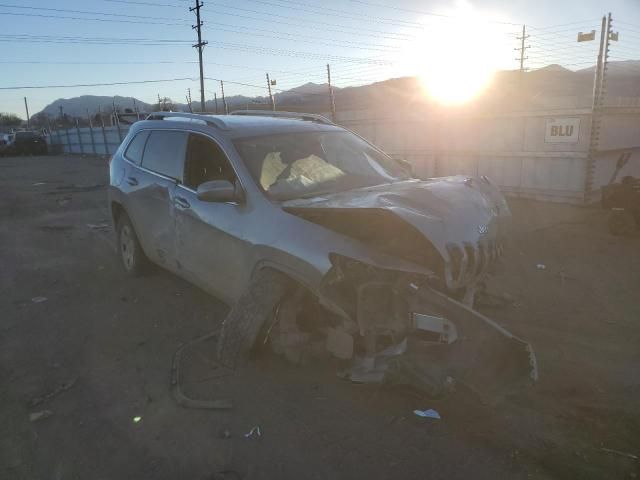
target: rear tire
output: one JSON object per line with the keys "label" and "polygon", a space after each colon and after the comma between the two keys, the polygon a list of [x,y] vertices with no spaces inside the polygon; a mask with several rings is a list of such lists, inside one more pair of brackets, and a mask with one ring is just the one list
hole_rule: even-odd
{"label": "rear tire", "polygon": [[136,233],[130,220],[126,214],[122,213],[118,219],[116,228],[117,232],[117,240],[120,262],[126,274],[134,277],[142,275],[145,271],[149,262],[141,247]]}
{"label": "rear tire", "polygon": [[223,365],[234,369],[247,363],[251,350],[262,327],[268,319],[272,317],[276,307],[292,285],[291,280],[283,274],[271,269],[264,269],[257,272],[245,291],[232,308],[223,323],[218,344],[218,359]]}

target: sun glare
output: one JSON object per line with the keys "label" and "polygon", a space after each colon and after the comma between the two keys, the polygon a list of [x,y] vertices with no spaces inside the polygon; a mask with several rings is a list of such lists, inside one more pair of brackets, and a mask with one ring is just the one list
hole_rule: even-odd
{"label": "sun glare", "polygon": [[501,53],[500,34],[495,28],[483,22],[479,15],[466,10],[455,14],[455,18],[442,18],[425,26],[425,29],[408,55],[419,77],[427,95],[442,104],[459,104],[467,102],[480,94],[489,84],[499,65],[499,57]]}

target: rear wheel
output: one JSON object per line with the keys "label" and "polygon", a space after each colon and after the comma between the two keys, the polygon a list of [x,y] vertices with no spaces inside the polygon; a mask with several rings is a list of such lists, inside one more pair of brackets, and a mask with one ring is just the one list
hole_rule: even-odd
{"label": "rear wheel", "polygon": [[128,216],[124,213],[120,215],[117,224],[117,232],[118,250],[122,266],[127,274],[131,276],[138,276],[143,273],[148,264],[148,260],[142,249],[135,231]]}

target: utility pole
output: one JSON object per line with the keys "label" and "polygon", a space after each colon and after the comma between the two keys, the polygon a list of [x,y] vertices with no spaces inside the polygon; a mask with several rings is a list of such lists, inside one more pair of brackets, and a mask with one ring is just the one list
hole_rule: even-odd
{"label": "utility pole", "polygon": [[331,82],[331,77],[330,66],[331,65],[327,64],[327,74],[328,86],[330,102],[330,106],[332,121],[335,122],[336,120],[335,101],[333,88]]}
{"label": "utility pole", "polygon": [[266,73],[266,77],[268,90],[269,98],[270,98],[271,110],[274,111],[276,110],[274,96],[273,98],[271,87],[272,83],[272,81],[275,86],[275,80],[271,81],[268,73]]}
{"label": "utility pole", "polygon": [[218,107],[217,94],[218,93],[214,92],[215,111],[216,116],[219,112],[218,111]]}
{"label": "utility pole", "polygon": [[136,100],[134,97],[133,100],[134,111],[136,115],[136,120],[140,121],[139,111],[137,105]]}
{"label": "utility pole", "polygon": [[112,105],[113,115],[112,126],[115,125],[119,126],[119,118],[118,116],[116,107],[115,102],[116,101],[112,100]]}
{"label": "utility pole", "polygon": [[161,98],[158,92],[158,111],[162,111],[161,100]]}
{"label": "utility pole", "polygon": [[525,51],[530,47],[525,45],[525,41],[531,36],[526,34],[526,27],[524,24],[522,27],[522,32],[521,36],[515,38],[521,41],[520,48],[515,48],[514,50],[518,51],[519,49],[520,53],[519,58],[516,58],[516,60],[519,60],[520,82],[524,81],[523,80],[525,70],[524,65],[524,61],[529,58],[525,56]]}
{"label": "utility pole", "polygon": [[196,24],[191,27],[197,31],[198,43],[192,46],[198,49],[199,60],[200,80],[201,104],[201,111],[205,113],[205,94],[204,85],[203,62],[202,52],[204,47],[209,42],[205,41],[202,41],[201,30],[203,23],[200,16],[200,8],[204,5],[199,0],[195,0],[195,7],[188,8],[191,12],[196,11]]}
{"label": "utility pole", "polygon": [[25,106],[27,123],[27,127],[30,128],[30,119],[29,112],[28,108],[27,97],[24,97],[24,102]]}
{"label": "utility pole", "polygon": [[193,113],[191,102],[191,97],[190,88],[188,88],[188,94],[185,96],[190,113]]}
{"label": "utility pole", "polygon": [[228,106],[227,106],[225,94],[224,89],[224,84],[222,80],[220,80],[221,90],[223,105],[224,115],[228,114]]}
{"label": "utility pole", "polygon": [[613,32],[611,28],[612,26],[612,16],[609,11],[607,18],[607,24],[605,44],[603,55],[601,78],[600,87],[599,104],[600,108],[604,106],[604,98],[607,92],[606,86],[609,55],[611,45],[611,41],[618,41],[619,36],[618,32]]}
{"label": "utility pole", "polygon": [[[584,192],[584,199],[585,203],[589,203],[591,198],[595,173],[595,163],[598,150],[600,129],[602,121],[602,108],[604,105],[604,99],[606,91],[606,72],[608,68],[608,60],[611,41],[618,41],[618,33],[611,31],[612,18],[610,12],[607,16],[603,16],[601,22],[599,53],[597,59],[594,80],[589,146],[586,170]],[[595,40],[595,35],[583,34],[580,32],[578,36],[578,42],[591,40]]]}

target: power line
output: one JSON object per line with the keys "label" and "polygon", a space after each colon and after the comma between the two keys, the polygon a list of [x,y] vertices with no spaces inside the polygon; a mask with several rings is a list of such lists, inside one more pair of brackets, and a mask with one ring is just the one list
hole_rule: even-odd
{"label": "power line", "polygon": [[4,15],[33,17],[37,18],[60,19],[103,22],[108,23],[116,23],[139,24],[150,25],[148,24],[168,26],[183,26],[188,25],[183,23],[156,22],[152,22],[140,20],[121,20],[107,19],[83,17],[52,15],[11,12],[6,12],[2,11],[0,14]]}
{"label": "power line", "polygon": [[[319,30],[325,32],[332,32],[354,35],[352,27],[333,23],[314,21],[313,24],[305,24],[306,20],[298,17],[293,17],[251,9],[219,4],[212,2],[220,8],[251,13],[268,17],[262,18],[235,13],[231,13],[217,10],[216,14],[254,20],[271,24],[279,24],[297,27],[304,25],[305,29]],[[373,29],[359,28],[357,34],[359,37],[366,36],[377,38],[385,38],[398,40],[402,37],[412,37],[407,34]],[[143,1],[129,0],[100,0],[107,2],[147,6],[177,8],[184,8],[179,5],[166,3],[158,4]],[[296,23],[292,23],[274,19],[274,17],[291,20]],[[345,29],[328,28],[327,27],[337,27]]]}
{"label": "power line", "polygon": [[[236,50],[251,53],[258,53],[310,59],[317,59],[332,60],[363,64],[391,64],[392,62],[384,60],[377,60],[372,58],[362,57],[337,56],[335,55],[286,49],[282,49],[245,44],[214,41],[209,42],[216,45],[221,49]],[[157,44],[166,45],[176,44],[181,45],[188,41],[180,40],[165,41],[161,40],[147,41],[131,41],[134,39],[119,39],[97,40],[80,37],[72,38],[45,38],[33,36],[30,37],[26,36],[22,37],[13,35],[0,35],[0,42],[9,42],[54,43],[88,43],[105,45],[112,44],[155,45]]]}
{"label": "power line", "polygon": [[163,3],[155,3],[142,1],[124,0],[100,0],[107,2],[124,4],[133,5],[150,6],[157,7],[165,7],[178,8],[183,9],[184,5],[171,4]]}
{"label": "power line", "polygon": [[[245,32],[223,28],[216,28],[216,31],[223,31],[253,36],[254,37],[258,37],[278,39],[290,41],[293,40],[297,43],[304,43],[316,45],[321,45],[333,47],[343,47],[347,46],[354,49],[370,51],[376,51],[390,53],[399,49],[397,47],[377,48],[373,46],[366,47],[366,46],[353,45],[349,42],[340,42],[332,43],[320,40],[307,40],[303,38],[296,38],[293,34],[293,38],[289,38],[277,35],[269,35],[251,32]],[[310,38],[307,36],[301,36],[304,37]]]}
{"label": "power line", "polygon": [[391,61],[374,59],[365,57],[358,57],[340,56],[328,54],[324,54],[285,49],[282,49],[252,45],[214,41],[210,41],[210,44],[214,44],[219,46],[219,48],[225,49],[245,51],[252,53],[262,53],[266,54],[288,56],[301,58],[334,60],[362,64],[391,64]]}
{"label": "power line", "polygon": [[616,22],[625,25],[634,26],[638,26],[636,27],[640,28],[640,24],[632,23],[624,21],[618,20],[616,18]]}
{"label": "power line", "polygon": [[[182,78],[160,79],[149,80],[129,81],[107,82],[84,84],[61,84],[47,85],[25,86],[20,86],[0,87],[0,90],[40,89],[53,88],[72,88],[89,87],[106,86],[125,85],[142,84],[157,83],[181,81],[198,81],[198,77],[180,77]],[[218,81],[224,81],[225,83],[255,88],[259,88],[264,91],[264,86],[257,85],[234,81],[227,80],[211,77],[203,77],[207,80]]]}
{"label": "power line", "polygon": [[[400,7],[365,1],[363,0],[348,0],[354,3],[365,4],[363,5],[386,8],[413,13],[415,13],[427,16],[431,16],[447,18],[459,18],[461,16],[444,14],[440,13],[408,9]],[[516,23],[504,21],[496,20],[484,20],[489,23],[504,24],[502,25],[520,26],[522,23]]]}
{"label": "power line", "polygon": [[[304,29],[310,26],[304,24],[308,21],[306,19],[298,17],[292,17],[271,12],[266,12],[221,4],[214,2],[209,2],[216,5],[220,8],[223,8],[269,16],[268,20],[261,20],[264,21],[273,22],[272,17],[282,18],[287,20],[291,20],[295,22],[294,26],[299,26],[304,25]],[[366,31],[379,34],[391,35],[397,37],[410,37],[410,35],[406,34],[375,29],[359,27],[358,32]],[[314,20],[312,24],[333,27],[339,27],[349,29],[353,28],[349,26],[336,24],[335,22],[330,23]],[[227,13],[218,11],[217,14],[227,14]]]}
{"label": "power line", "polygon": [[69,13],[93,15],[98,15],[118,17],[146,19],[174,21],[173,18],[136,15],[91,11],[78,10],[41,7],[28,6],[11,4],[0,3],[0,7],[19,9],[47,11],[65,13]]}
{"label": "power line", "polygon": [[[598,18],[593,18],[586,20],[565,23],[559,24],[549,25],[545,27],[539,27],[528,25],[527,26],[532,29],[539,30],[546,30],[553,29],[557,27],[562,27],[570,25],[576,25],[587,24],[591,25],[596,24],[601,20]],[[578,28],[577,26],[573,28]]]}
{"label": "power line", "polygon": [[545,28],[540,29],[535,27],[528,27],[534,32],[543,32],[539,34],[541,36],[548,35],[565,33],[569,32],[572,35],[578,32],[575,32],[582,28],[588,28],[595,29],[598,27],[596,19],[595,21],[587,23],[582,23],[574,26],[570,28],[557,30],[549,30]]}
{"label": "power line", "polygon": [[105,86],[126,85],[137,84],[160,83],[165,82],[184,81],[188,80],[196,82],[197,78],[189,77],[183,77],[181,78],[151,80],[129,81],[93,83],[89,84],[51,85],[27,86],[22,86],[0,87],[0,90],[9,90],[32,89],[61,88],[69,88],[88,87]]}
{"label": "power line", "polygon": [[[410,28],[423,28],[424,26],[417,22],[393,19],[382,17],[378,17],[365,14],[356,14],[326,7],[317,7],[288,0],[278,0],[287,3],[290,5],[283,5],[265,0],[246,0],[251,2],[271,6],[327,16],[334,17],[336,12],[343,18],[349,18],[357,20],[396,26],[402,26]],[[294,7],[289,4],[303,5]]]}
{"label": "power line", "polygon": [[[273,30],[259,29],[248,27],[239,26],[236,28],[246,28],[250,30],[249,32],[238,31],[225,28],[216,28],[216,31],[227,31],[232,33],[236,33],[254,36],[279,39],[291,41],[321,45],[344,47],[366,50],[387,52],[391,52],[399,49],[399,47],[394,47],[387,45],[368,42],[361,42],[345,40],[337,40],[334,42],[327,42],[323,37],[306,35],[299,35],[294,33],[284,32],[278,32]],[[265,35],[255,32],[265,32],[273,34],[271,35]],[[219,25],[225,25],[214,22],[209,22],[210,24]]]}
{"label": "power line", "polygon": [[145,45],[186,45],[191,43],[190,41],[177,39],[158,39],[136,38],[95,37],[82,37],[37,35],[21,34],[14,34],[12,35],[0,34],[0,41],[15,43],[22,43],[26,42],[39,43],[82,43],[103,45],[114,44]]}
{"label": "power line", "polygon": [[[268,18],[262,18],[235,13],[231,13],[222,11],[216,11],[217,15],[231,16],[263,22],[271,24],[280,24],[290,26],[299,27],[307,20],[297,17],[292,17],[273,13],[227,5],[217,3],[217,7],[238,11],[242,11],[264,16]],[[415,38],[415,35],[376,29],[360,28],[356,31],[359,38],[364,36],[376,38],[383,38],[395,40],[400,40],[403,38]],[[351,26],[342,25],[331,23],[314,21],[313,24],[304,24],[305,30],[319,30],[323,32],[331,32],[355,35]],[[137,0],[100,0],[107,2],[147,6],[177,8],[183,8],[181,5],[164,3],[159,4]],[[453,15],[448,15],[431,13],[430,15],[447,18],[459,18]],[[495,20],[487,23],[499,23],[507,25],[520,25],[508,22],[503,22]],[[274,19],[274,16],[279,18],[292,20],[296,23],[287,22]],[[347,30],[342,30],[334,28],[326,28],[338,26]],[[342,12],[335,9],[331,9],[337,12]],[[287,0],[277,0],[281,2]],[[362,18],[359,14],[358,18]],[[421,28],[425,28],[422,24]]]}
{"label": "power line", "polygon": [[[563,35],[559,33],[551,32],[547,32],[540,34],[535,32],[535,30],[531,32],[532,38],[536,39],[540,39],[544,41],[555,42],[559,40],[566,41],[571,41],[575,40],[575,35],[578,29],[577,28],[570,31],[574,33],[568,33]],[[592,25],[586,27],[592,29]]]}
{"label": "power line", "polygon": [[26,39],[18,41],[15,39],[7,39],[1,38],[0,42],[7,43],[28,43],[51,44],[83,44],[107,46],[110,45],[119,45],[142,46],[156,46],[160,47],[175,46],[184,46],[184,43],[149,43],[151,42],[143,43],[139,42],[137,43],[117,41],[97,42],[84,42],[80,40],[57,40],[35,39]]}
{"label": "power line", "polygon": [[[295,39],[296,42],[319,44],[330,46],[342,46],[346,43],[351,45],[351,48],[367,50],[389,51],[398,48],[387,45],[368,42],[346,41],[341,41],[338,43],[332,43],[326,42],[324,37],[296,34],[287,32],[283,32],[240,25],[231,25],[226,23],[212,22],[208,24],[220,26],[216,30],[245,35],[288,40]],[[191,24],[189,23],[178,23],[170,23],[166,22],[174,19],[163,17],[147,17],[139,15],[117,14],[95,11],[63,9],[25,6],[18,6],[11,4],[0,4],[0,7],[47,11],[87,15],[98,15],[129,18],[146,19],[143,21],[139,20],[135,21],[128,21],[94,18],[59,16],[51,15],[44,18],[54,18],[102,22],[106,21],[114,23],[131,23],[154,24],[174,26],[181,26]],[[33,14],[29,14],[13,12],[8,13],[13,15],[34,16]],[[166,21],[161,23],[153,22],[149,22],[149,19],[161,20]],[[255,32],[264,32],[272,35],[262,35]],[[249,31],[236,30],[237,28],[249,30]],[[301,40],[301,37],[309,39],[310,40]]]}

